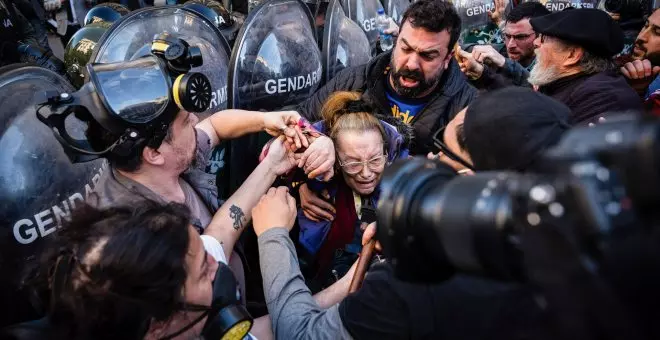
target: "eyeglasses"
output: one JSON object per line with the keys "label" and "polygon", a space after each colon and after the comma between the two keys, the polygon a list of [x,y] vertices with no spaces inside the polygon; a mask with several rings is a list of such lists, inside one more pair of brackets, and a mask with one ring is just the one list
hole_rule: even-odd
{"label": "eyeglasses", "polygon": [[363,170],[364,166],[367,166],[370,171],[380,171],[385,164],[387,160],[387,152],[385,154],[378,156],[366,161],[356,162],[351,162],[345,163],[339,160],[339,164],[342,169],[348,174],[353,175],[359,173]]}
{"label": "eyeglasses", "polygon": [[474,171],[472,164],[471,164],[458,155],[453,152],[444,142],[444,132],[447,126],[445,125],[435,133],[433,137],[434,145],[444,154],[449,158],[454,161],[469,169]]}
{"label": "eyeglasses", "polygon": [[521,34],[511,35],[506,33],[502,34],[504,35],[505,41],[509,41],[509,40],[513,39],[517,41],[524,41],[528,39],[530,37],[534,35],[535,35],[535,33]]}

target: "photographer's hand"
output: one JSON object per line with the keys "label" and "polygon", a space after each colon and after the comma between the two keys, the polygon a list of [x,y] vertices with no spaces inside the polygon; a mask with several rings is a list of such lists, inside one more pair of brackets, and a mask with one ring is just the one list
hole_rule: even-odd
{"label": "photographer's hand", "polygon": [[[364,231],[362,238],[362,245],[365,246],[369,241],[373,239],[375,240],[376,230],[376,222],[369,224]],[[375,248],[378,252],[382,252],[382,247],[379,241],[376,241]]]}

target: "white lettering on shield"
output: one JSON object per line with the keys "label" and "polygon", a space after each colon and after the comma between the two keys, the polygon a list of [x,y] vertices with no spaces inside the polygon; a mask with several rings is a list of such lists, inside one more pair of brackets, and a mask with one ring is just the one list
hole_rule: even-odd
{"label": "white lettering on shield", "polygon": [[302,75],[288,78],[270,79],[265,82],[265,90],[267,94],[284,93],[292,92],[309,88],[316,84],[320,81],[321,71],[320,69],[316,71],[306,75]]}
{"label": "white lettering on shield", "polygon": [[362,23],[363,29],[367,32],[371,31],[372,30],[377,30],[376,20],[375,16],[374,18],[365,19]]}
{"label": "white lettering on shield", "polygon": [[212,93],[212,97],[210,103],[209,109],[211,109],[215,108],[224,103],[227,101],[227,86],[225,86],[213,92]]}
{"label": "white lettering on shield", "polygon": [[562,2],[558,2],[556,3],[547,3],[545,4],[546,8],[552,12],[557,12],[562,11],[567,8],[572,7],[577,8],[575,9],[582,8],[594,8],[594,4],[592,3],[572,3]]}
{"label": "white lettering on shield", "polygon": [[467,8],[466,13],[467,17],[472,16],[483,14],[487,14],[485,13],[492,11],[494,7],[494,4],[490,3],[492,4],[486,4],[479,6]]}
{"label": "white lettering on shield", "polygon": [[97,173],[93,176],[90,183],[85,184],[84,188],[80,188],[79,191],[74,193],[64,200],[51,207],[39,212],[28,218],[21,219],[13,224],[13,233],[17,242],[21,244],[30,244],[39,238],[48,236],[62,226],[62,222],[70,220],[71,213],[76,207],[76,202],[84,202],[97,184],[101,175],[107,168],[107,162],[103,162]]}

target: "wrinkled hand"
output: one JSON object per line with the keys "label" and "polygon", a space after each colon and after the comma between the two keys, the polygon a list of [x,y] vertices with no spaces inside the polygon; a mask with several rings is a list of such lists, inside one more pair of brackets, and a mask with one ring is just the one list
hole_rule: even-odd
{"label": "wrinkled hand", "polygon": [[61,8],[61,4],[60,0],[45,0],[43,1],[44,9],[47,11],[55,11]]}
{"label": "wrinkled hand", "polygon": [[[282,135],[286,136],[287,140],[287,145],[291,145],[292,150],[294,151],[302,147],[306,147],[309,145],[298,124],[298,122],[301,118],[300,114],[295,111],[279,111],[275,112],[263,112],[264,130],[271,135],[276,137]],[[292,149],[294,145],[296,149]]]}
{"label": "wrinkled hand", "polygon": [[499,25],[504,18],[504,13],[508,4],[508,0],[494,0],[494,6],[495,4],[493,11],[487,13],[489,17],[493,23],[499,26]]}
{"label": "wrinkled hand", "polygon": [[[374,223],[369,224],[364,231],[362,238],[362,246],[365,246],[370,240],[374,239],[374,238],[376,234],[376,222],[372,222]],[[379,252],[382,252],[382,247],[379,241],[376,241],[375,245],[375,249]]]}
{"label": "wrinkled hand", "polygon": [[459,66],[462,72],[469,78],[473,80],[479,79],[483,75],[484,65],[478,62],[473,58],[472,54],[461,49],[460,46],[457,46],[457,51],[456,55]]}
{"label": "wrinkled hand", "polygon": [[288,192],[288,188],[284,187],[270,188],[267,193],[263,195],[258,203],[252,210],[252,215],[253,225],[256,235],[258,236],[270,229],[278,227],[285,227],[290,231],[293,227],[296,217],[296,204],[295,200]]}
{"label": "wrinkled hand", "polygon": [[293,153],[285,148],[285,136],[281,136],[270,141],[268,146],[268,152],[263,161],[267,162],[269,167],[277,176],[285,174],[297,166],[297,162]]}
{"label": "wrinkled hand", "polygon": [[316,178],[319,176],[323,176],[323,180],[326,181],[330,180],[334,175],[335,151],[334,144],[330,138],[326,136],[320,136],[316,138],[313,138],[309,146],[302,155],[297,155],[298,159],[298,167],[303,169],[310,179]]}
{"label": "wrinkled hand", "polygon": [[478,45],[473,48],[472,53],[473,58],[478,62],[484,64],[492,65],[500,68],[504,66],[506,60],[504,56],[499,53],[490,45]]}
{"label": "wrinkled hand", "polygon": [[639,93],[645,92],[649,85],[660,72],[660,66],[653,66],[649,60],[645,59],[646,60],[636,60],[626,63],[620,70],[622,74],[626,77],[630,85]]}
{"label": "wrinkled hand", "polygon": [[301,201],[301,207],[305,216],[311,220],[317,222],[319,222],[323,220],[328,221],[334,220],[334,216],[336,213],[334,206],[318,196],[314,192],[310,190],[307,184],[302,184],[299,188],[299,193]]}

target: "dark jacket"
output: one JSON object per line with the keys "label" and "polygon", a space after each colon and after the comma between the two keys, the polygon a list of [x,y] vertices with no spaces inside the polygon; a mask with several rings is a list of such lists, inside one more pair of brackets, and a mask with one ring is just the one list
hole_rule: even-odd
{"label": "dark jacket", "polygon": [[498,69],[494,69],[489,66],[485,66],[481,77],[471,82],[476,88],[486,90],[493,90],[509,86],[522,86],[531,87],[531,85],[526,81],[529,76],[529,72],[536,62],[536,58],[527,68],[516,62],[506,57],[504,66]]}
{"label": "dark jacket", "polygon": [[539,88],[540,92],[556,99],[568,106],[573,111],[569,123],[573,125],[580,124],[586,124],[590,122],[597,122],[599,116],[607,112],[642,111],[642,103],[638,95],[627,83],[624,77],[614,71],[607,71],[589,75],[579,74],[562,78]]}
{"label": "dark jacket", "polygon": [[[415,134],[410,150],[412,154],[424,154],[433,149],[433,133],[446,124],[461,110],[467,106],[477,95],[476,89],[470,85],[453,58],[448,68],[444,72],[440,84],[435,90],[434,95],[427,105],[421,112],[417,113],[412,121]],[[350,68],[343,70],[307,100],[298,106],[298,112],[310,121],[320,121],[320,111],[327,98],[336,91],[361,91],[382,112],[391,112],[389,101],[386,95],[386,78],[392,52],[387,52],[376,57],[367,64]]]}

